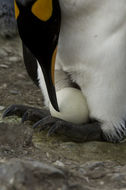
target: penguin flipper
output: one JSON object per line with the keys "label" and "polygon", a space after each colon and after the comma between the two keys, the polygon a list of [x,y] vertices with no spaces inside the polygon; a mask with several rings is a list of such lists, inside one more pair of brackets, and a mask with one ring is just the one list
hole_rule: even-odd
{"label": "penguin flipper", "polygon": [[3,118],[10,116],[15,115],[22,118],[22,122],[23,122],[27,120],[32,121],[34,123],[41,119],[46,117],[46,116],[50,115],[49,111],[46,109],[41,109],[33,107],[23,105],[19,105],[15,104],[10,106],[5,110],[5,112],[3,114]]}
{"label": "penguin flipper", "polygon": [[49,136],[53,134],[57,134],[58,135],[63,136],[69,140],[76,142],[96,141],[105,141],[103,133],[99,122],[97,121],[92,121],[92,123],[81,124],[75,124],[56,118],[51,117],[53,116],[48,116],[43,119],[42,119],[33,125],[33,128],[38,128],[40,132],[41,131],[46,129],[48,130],[48,134]]}

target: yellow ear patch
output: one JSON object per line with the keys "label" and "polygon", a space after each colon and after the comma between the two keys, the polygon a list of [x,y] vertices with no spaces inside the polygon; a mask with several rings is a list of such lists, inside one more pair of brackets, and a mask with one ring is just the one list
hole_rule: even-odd
{"label": "yellow ear patch", "polygon": [[55,62],[56,58],[57,48],[56,48],[53,53],[51,65],[51,73],[53,84],[55,84],[54,74],[55,68]]}
{"label": "yellow ear patch", "polygon": [[31,10],[34,15],[38,18],[43,21],[47,21],[52,15],[53,7],[52,8],[53,4],[52,6],[52,0],[38,0],[33,4],[32,9],[33,10]]}
{"label": "yellow ear patch", "polygon": [[19,15],[20,12],[18,7],[16,3],[16,0],[14,0],[15,12],[15,18],[17,19]]}

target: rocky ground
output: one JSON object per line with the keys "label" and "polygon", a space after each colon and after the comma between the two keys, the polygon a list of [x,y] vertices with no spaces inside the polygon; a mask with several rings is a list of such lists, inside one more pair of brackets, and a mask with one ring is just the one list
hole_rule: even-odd
{"label": "rocky ground", "polygon": [[[120,144],[114,144],[103,142],[89,142],[80,144],[72,142],[66,141],[57,136],[47,137],[46,132],[41,132],[33,131],[32,124],[27,122],[21,125],[20,118],[14,117],[4,119],[0,118],[0,190],[54,190],[100,190],[101,188],[104,190],[126,190],[126,143],[124,142]],[[25,69],[22,59],[21,43],[19,38],[17,37],[11,39],[0,39],[0,114],[1,116],[6,107],[12,104],[23,104],[42,107],[42,96],[39,89],[35,86],[28,76]]]}

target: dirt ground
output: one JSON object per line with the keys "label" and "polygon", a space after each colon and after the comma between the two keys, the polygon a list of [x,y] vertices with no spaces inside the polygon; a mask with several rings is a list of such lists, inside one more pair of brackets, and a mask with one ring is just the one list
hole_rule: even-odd
{"label": "dirt ground", "polygon": [[[97,142],[77,143],[65,141],[57,136],[47,137],[47,132],[41,132],[33,131],[32,124],[28,122],[21,124],[20,118],[14,117],[15,116],[3,119],[0,119],[0,161],[7,161],[13,158],[23,160],[34,160],[50,164],[68,172],[69,184],[73,185],[77,185],[75,189],[95,189],[119,189],[126,190],[126,183],[124,179],[126,178],[126,172],[120,173],[120,168],[124,168],[126,163],[126,151],[125,147],[126,143],[124,142],[120,144],[114,144],[102,142]],[[22,55],[21,42],[19,38],[15,36],[15,39],[10,40],[0,39],[0,115],[2,116],[3,111],[11,104],[23,104],[37,107],[41,108],[43,106],[42,99],[42,95],[40,91],[33,83],[26,73],[25,67],[22,60]],[[117,176],[118,173],[119,179],[115,178],[113,180],[113,175]]]}

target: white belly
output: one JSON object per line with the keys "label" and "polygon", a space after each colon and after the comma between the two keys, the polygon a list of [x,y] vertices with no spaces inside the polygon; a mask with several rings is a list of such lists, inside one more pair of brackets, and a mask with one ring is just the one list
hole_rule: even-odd
{"label": "white belly", "polygon": [[57,66],[60,61],[60,65],[64,71],[70,73],[73,79],[81,88],[85,96],[86,96],[90,112],[90,116],[98,119],[102,121],[113,123],[122,122],[122,120],[126,115],[126,84],[125,86],[126,80],[126,4],[125,0],[60,0],[61,7],[62,11],[62,20],[60,36],[58,49],[58,53]]}

